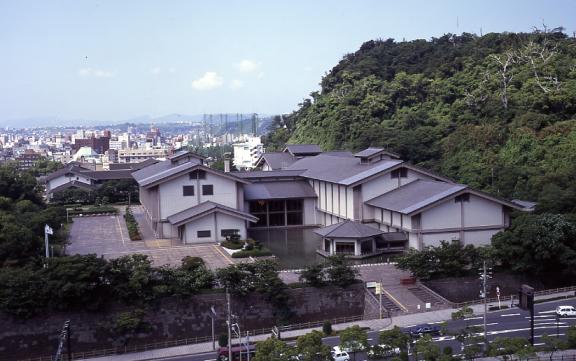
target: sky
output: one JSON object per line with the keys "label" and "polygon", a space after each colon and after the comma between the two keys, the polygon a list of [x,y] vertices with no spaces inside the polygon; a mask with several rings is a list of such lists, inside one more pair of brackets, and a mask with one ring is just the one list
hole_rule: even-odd
{"label": "sky", "polygon": [[367,40],[393,38],[397,40],[428,39],[448,33],[529,32],[534,26],[565,27],[568,34],[576,30],[576,0],[508,1],[432,1],[306,0],[221,1],[71,0],[0,0],[0,121],[38,117],[111,121],[118,121],[144,115],[157,117],[168,114],[237,113],[279,114],[294,111],[300,102],[319,87],[320,80],[345,54],[354,52]]}

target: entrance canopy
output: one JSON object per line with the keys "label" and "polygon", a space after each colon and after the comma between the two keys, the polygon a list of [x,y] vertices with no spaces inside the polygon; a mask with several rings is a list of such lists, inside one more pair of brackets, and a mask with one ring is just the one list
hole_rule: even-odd
{"label": "entrance canopy", "polygon": [[364,238],[373,237],[386,233],[376,228],[368,226],[359,222],[347,220],[342,222],[318,229],[313,231],[317,234],[325,238],[344,238],[357,239]]}

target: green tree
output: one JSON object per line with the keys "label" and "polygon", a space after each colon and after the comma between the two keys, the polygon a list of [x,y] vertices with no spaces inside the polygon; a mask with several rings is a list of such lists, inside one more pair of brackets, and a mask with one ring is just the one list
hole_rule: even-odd
{"label": "green tree", "polygon": [[489,355],[493,356],[497,356],[501,357],[503,361],[512,361],[514,356],[518,356],[518,359],[527,358],[534,355],[535,353],[533,346],[531,346],[527,340],[522,338],[496,338],[490,345]]}
{"label": "green tree", "polygon": [[132,303],[145,302],[152,299],[154,296],[153,288],[154,284],[154,271],[152,267],[151,262],[146,255],[138,254],[134,254],[110,260],[107,266],[106,275],[108,282],[113,285],[115,294],[123,301]]}
{"label": "green tree", "polygon": [[322,287],[325,283],[325,272],[323,264],[312,264],[305,267],[300,273],[299,280],[304,283],[313,287]]}
{"label": "green tree", "polygon": [[391,348],[398,348],[403,351],[407,351],[408,344],[411,340],[410,336],[402,331],[398,326],[394,326],[394,328],[390,330],[381,331],[379,335],[379,343],[383,345],[389,346]]}
{"label": "green tree", "polygon": [[326,264],[325,273],[328,280],[333,284],[341,287],[345,287],[355,282],[358,274],[358,271],[347,264],[345,259],[343,255],[336,255],[328,257]]}
{"label": "green tree", "polygon": [[567,343],[569,348],[576,348],[576,326],[571,326],[567,329],[566,334]]}
{"label": "green tree", "polygon": [[415,342],[414,347],[414,353],[424,360],[429,361],[437,361],[440,357],[440,348],[432,341],[432,337],[429,335],[424,335]]}
{"label": "green tree", "polygon": [[256,347],[256,354],[253,361],[289,361],[293,360],[296,355],[294,348],[289,346],[284,342],[275,338],[269,338],[266,340],[258,343]]}
{"label": "green tree", "polygon": [[524,272],[536,275],[540,275],[546,272],[555,272],[573,277],[576,273],[576,247],[573,241],[576,237],[576,225],[561,215],[544,214],[540,215],[525,214],[516,218],[509,230],[496,234],[493,238],[493,245],[503,261],[505,266],[517,272]]}
{"label": "green tree", "polygon": [[302,361],[331,361],[332,357],[330,351],[330,347],[322,343],[322,338],[323,334],[319,331],[314,330],[304,335],[298,337],[296,341],[296,350]]}
{"label": "green tree", "polygon": [[549,357],[550,361],[554,360],[553,359],[554,353],[558,351],[568,349],[568,343],[564,340],[557,337],[554,337],[547,334],[543,334],[541,340],[543,344],[542,350],[549,353]]}
{"label": "green tree", "polygon": [[340,345],[342,349],[349,350],[353,355],[355,361],[356,355],[357,352],[366,350],[368,346],[368,336],[366,330],[364,330],[357,325],[353,325],[339,332],[340,341]]}

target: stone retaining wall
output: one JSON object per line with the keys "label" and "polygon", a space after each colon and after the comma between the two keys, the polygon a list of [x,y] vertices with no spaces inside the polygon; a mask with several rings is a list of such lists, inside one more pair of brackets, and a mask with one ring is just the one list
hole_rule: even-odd
{"label": "stone retaining wall", "polygon": [[[27,320],[19,320],[6,315],[0,315],[0,360],[10,360],[29,357],[47,356],[55,352],[62,326],[67,319],[71,320],[72,348],[74,352],[108,348],[123,345],[123,338],[111,330],[118,314],[132,310],[136,307],[116,306],[97,312],[54,312]],[[151,332],[137,335],[130,341],[129,345],[149,343],[211,335],[210,306],[214,306],[217,313],[215,325],[217,335],[225,332],[226,302],[225,294],[221,293],[195,295],[187,299],[164,299],[145,309],[146,315],[145,319],[151,326]],[[297,323],[322,320],[348,316],[362,315],[364,310],[364,297],[362,284],[355,284],[344,289],[335,287],[289,289],[291,310],[295,313],[290,323]],[[232,296],[232,314],[238,315],[238,320],[243,331],[271,327],[275,324],[272,307],[258,294],[241,298]]]}

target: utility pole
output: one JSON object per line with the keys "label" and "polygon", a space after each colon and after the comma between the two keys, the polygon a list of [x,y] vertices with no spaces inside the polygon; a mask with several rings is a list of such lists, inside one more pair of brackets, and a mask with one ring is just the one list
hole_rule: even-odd
{"label": "utility pole", "polygon": [[486,267],[486,262],[484,259],[483,264],[483,268],[481,277],[482,281],[482,294],[484,302],[484,313],[483,317],[484,333],[484,339],[485,349],[487,352],[489,344],[487,334],[487,292],[486,288],[488,276],[487,265]]}
{"label": "utility pole", "polygon": [[231,311],[230,296],[229,292],[228,287],[226,287],[226,291],[227,309],[227,321],[228,341],[228,360],[232,360],[232,356],[231,325]]}

